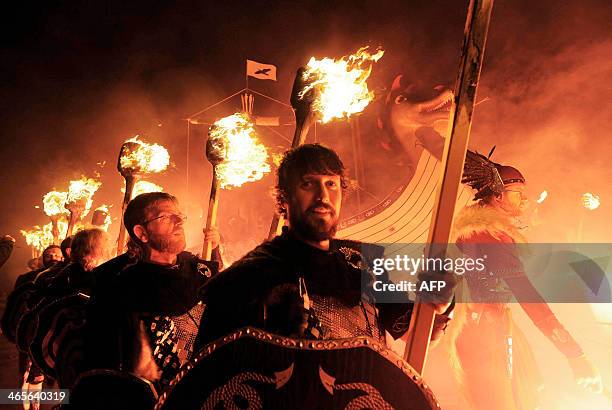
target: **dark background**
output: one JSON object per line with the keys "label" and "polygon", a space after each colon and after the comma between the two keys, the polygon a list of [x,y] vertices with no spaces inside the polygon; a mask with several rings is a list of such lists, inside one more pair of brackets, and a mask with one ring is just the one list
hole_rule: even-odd
{"label": "dark background", "polygon": [[[24,268],[29,252],[18,229],[49,222],[40,209],[42,196],[52,188],[66,190],[68,180],[99,173],[103,184],[93,204],[114,203],[113,216],[117,217],[122,180],[115,170],[117,152],[123,140],[138,133],[169,148],[173,165],[167,173],[150,178],[180,198],[192,221],[189,233],[192,242],[197,243],[210,179],[210,166],[202,157],[205,127],[193,126],[188,155],[185,117],[244,87],[244,62],[248,58],[278,66],[278,82],[250,80],[250,87],[287,102],[295,69],[313,56],[339,56],[351,53],[364,44],[383,46],[387,53],[374,68],[370,87],[381,93],[400,72],[412,81],[423,85],[454,84],[468,1],[210,2],[129,2],[51,1],[23,3],[2,15],[0,113],[2,144],[0,155],[1,173],[0,234],[9,233],[18,239],[16,252],[2,271],[1,284],[11,288],[13,279]],[[578,198],[585,191],[601,195],[602,207],[585,218],[586,240],[609,241],[610,190],[608,180],[611,176],[609,164],[611,116],[611,8],[608,1],[536,1],[508,0],[495,3],[479,95],[490,99],[476,109],[471,145],[483,152],[497,144],[496,160],[518,166],[525,174],[535,195],[548,188],[550,196],[546,215],[551,226],[549,241],[570,239],[576,224],[567,227],[581,209]],[[378,195],[391,190],[398,180],[376,166],[369,166],[370,190]],[[234,199],[243,194],[244,201],[257,201],[274,181],[269,177],[254,187],[227,195]],[[291,120],[291,111],[256,98],[255,111]],[[383,155],[375,139],[379,137],[366,129],[367,164],[379,164],[374,156]],[[344,152],[346,141],[319,126],[318,139]],[[280,150],[289,145],[282,138],[273,136],[263,142]],[[239,106],[239,100],[233,100],[215,115],[227,115]],[[278,132],[290,138],[293,127],[281,127]],[[190,163],[190,181],[186,180],[187,157]],[[273,206],[266,193],[265,205]]]}
{"label": "dark background", "polygon": [[[149,178],[177,196],[188,214],[188,240],[197,250],[210,181],[210,166],[203,157],[205,126],[192,126],[188,150],[185,118],[244,87],[246,58],[278,66],[278,82],[250,80],[250,87],[287,103],[295,70],[312,56],[339,57],[353,52],[363,45],[382,46],[387,52],[373,70],[370,86],[380,97],[396,75],[402,73],[412,82],[425,86],[454,84],[468,1],[364,1],[246,2],[132,1],[24,1],[11,10],[2,9],[0,29],[0,132],[2,144],[0,151],[0,235],[10,234],[18,240],[14,255],[0,271],[0,290],[11,290],[16,276],[24,271],[30,252],[18,230],[49,221],[39,208],[44,194],[52,189],[66,190],[69,179],[98,175],[103,184],[94,198],[94,206],[107,202],[115,219],[111,233],[116,236],[122,181],[114,167],[121,142],[136,134],[147,134],[146,139],[168,147],[173,165],[166,173]],[[518,167],[526,176],[531,194],[535,197],[546,188],[550,196],[540,207],[540,226],[533,238],[545,242],[611,242],[612,198],[610,157],[612,120],[612,9],[609,0],[496,0],[477,99],[489,98],[475,110],[470,146],[486,153],[496,144],[495,160]],[[602,397],[586,396],[574,388],[567,367],[545,339],[524,319],[532,343],[549,381],[548,400],[563,408],[602,408]],[[367,109],[362,121],[365,152],[366,188],[378,198],[391,191],[403,177],[397,173],[402,154],[383,151],[375,127],[376,101]],[[224,235],[242,235],[254,244],[265,235],[273,207],[269,192],[274,178],[269,178],[222,195],[219,213],[221,225],[250,207],[259,212],[259,223]],[[609,379],[611,312],[603,306],[597,310],[599,321],[587,325],[573,306],[554,308]],[[345,125],[317,127],[317,139],[337,149],[354,172]],[[2,386],[12,387],[15,374],[15,349],[3,340],[0,355]],[[261,138],[276,153],[287,147],[293,126],[285,126]],[[279,115],[290,123],[291,111],[256,97],[255,112],[261,115]],[[586,191],[600,195],[602,206],[591,213],[580,206],[580,196]],[[433,386],[448,409],[458,396],[451,386]],[[236,98],[210,114],[214,116],[228,115],[241,106]],[[355,209],[354,198],[346,205]]]}

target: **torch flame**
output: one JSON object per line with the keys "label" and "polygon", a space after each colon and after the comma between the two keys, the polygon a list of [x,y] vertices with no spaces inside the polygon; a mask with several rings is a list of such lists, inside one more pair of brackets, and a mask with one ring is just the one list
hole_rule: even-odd
{"label": "torch flame", "polygon": [[547,198],[548,194],[548,193],[545,189],[539,196],[537,203],[540,204]]}
{"label": "torch flame", "polygon": [[121,156],[120,161],[120,165],[122,169],[128,169],[133,172],[148,173],[157,173],[163,171],[168,167],[170,158],[167,150],[163,146],[156,144],[150,144],[138,139],[138,135],[125,141],[125,143],[133,143],[137,144],[137,148],[126,150],[125,155]]}
{"label": "torch flame", "polygon": [[362,47],[353,55],[345,56],[338,60],[327,58],[318,61],[313,57],[309,60],[304,73],[304,80],[308,85],[300,92],[299,97],[303,98],[305,94],[311,90],[315,90],[315,97],[312,108],[318,115],[322,123],[326,123],[335,118],[347,118],[353,114],[363,111],[373,98],[375,93],[368,90],[366,82],[370,75],[373,63],[379,60],[385,52],[379,48],[374,55],[368,51],[368,47]]}
{"label": "torch flame", "polygon": [[270,166],[267,162],[268,155],[265,146],[258,142],[253,125],[248,116],[242,113],[236,113],[215,122],[209,132],[209,142],[213,149],[212,155],[223,159],[216,167],[217,176],[221,188],[238,187],[247,182],[256,181],[263,178],[264,174],[270,172]]}
{"label": "torch flame", "polygon": [[78,180],[70,181],[69,189],[65,206],[67,209],[74,208],[83,208],[83,216],[87,215],[93,203],[93,195],[101,185],[101,182],[83,176],[82,178]]}
{"label": "torch flame", "polygon": [[66,209],[64,206],[66,202],[68,193],[67,192],[49,191],[43,198],[43,205],[44,213],[49,217],[60,215],[66,213]]}
{"label": "torch flame", "polygon": [[280,165],[284,156],[282,153],[272,153],[271,158],[272,156],[272,162],[277,168],[281,166]]}
{"label": "torch flame", "polygon": [[[54,239],[52,231],[53,227],[51,221],[42,227],[37,225],[29,230],[21,230],[20,232],[25,238],[27,244],[41,252],[47,247],[52,244]],[[68,225],[66,221],[59,220],[58,223],[59,234],[61,238],[65,237]],[[83,228],[83,226],[79,224],[79,230]]]}
{"label": "torch flame", "polygon": [[[33,248],[39,250],[37,251],[42,251],[45,247],[43,243],[44,239],[44,235],[41,227],[37,225],[32,228],[33,229],[27,230],[20,230],[21,234],[23,235],[25,239],[27,244]],[[49,245],[53,240],[52,236]]]}
{"label": "torch flame", "polygon": [[600,205],[600,197],[591,193],[584,193],[582,196],[582,201],[583,205],[586,209],[591,210],[597,209]]}
{"label": "torch flame", "polygon": [[109,205],[104,204],[100,206],[94,211],[100,211],[102,212],[106,215],[103,223],[98,227],[108,232],[108,230],[112,222],[112,218],[111,220]]}
{"label": "torch flame", "polygon": [[[136,182],[134,186],[132,195],[132,199],[139,195],[144,193],[157,192],[163,192],[163,187],[148,181],[141,180]],[[122,193],[125,193],[125,185],[121,190]]]}

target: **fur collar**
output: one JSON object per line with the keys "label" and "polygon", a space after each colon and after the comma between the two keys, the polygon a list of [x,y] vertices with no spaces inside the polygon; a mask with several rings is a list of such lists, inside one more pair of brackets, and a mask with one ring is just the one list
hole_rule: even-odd
{"label": "fur collar", "polygon": [[461,238],[466,238],[472,235],[485,232],[491,234],[495,239],[499,239],[503,234],[511,237],[515,243],[527,243],[526,239],[520,232],[515,219],[494,208],[478,204],[474,204],[463,208],[455,218],[453,232],[451,238],[454,243]]}

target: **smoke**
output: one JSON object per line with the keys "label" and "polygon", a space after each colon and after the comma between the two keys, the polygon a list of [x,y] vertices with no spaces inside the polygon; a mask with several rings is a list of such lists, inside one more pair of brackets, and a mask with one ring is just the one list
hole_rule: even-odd
{"label": "smoke", "polygon": [[[521,170],[527,180],[533,202],[541,191],[548,190],[549,196],[539,208],[539,226],[535,226],[531,233],[537,240],[545,242],[566,241],[611,242],[612,236],[603,222],[612,216],[612,188],[608,182],[612,174],[607,154],[612,148],[612,143],[608,137],[612,124],[612,118],[609,114],[612,108],[612,62],[609,57],[612,52],[612,39],[598,32],[598,27],[586,22],[569,33],[563,29],[572,15],[585,13],[584,9],[564,8],[569,14],[556,15],[557,19],[538,25],[529,22],[530,18],[512,13],[508,16],[495,15],[478,97],[487,97],[491,99],[477,107],[475,112],[471,145],[486,154],[493,145],[497,146],[493,159],[499,162],[512,165]],[[602,204],[596,211],[586,211],[582,206],[580,198],[587,191],[600,196]],[[523,30],[520,38],[504,35],[513,30]],[[582,234],[577,235],[578,225],[583,220]],[[507,23],[511,16],[518,18],[513,24]],[[535,30],[530,33],[526,29],[534,26]],[[598,13],[597,9],[590,9],[592,14]]]}
{"label": "smoke", "polygon": [[[4,106],[0,116],[2,126],[0,232],[15,235],[18,247],[1,273],[0,286],[11,289],[16,275],[24,270],[29,251],[17,230],[49,221],[38,208],[46,191],[67,188],[68,180],[99,172],[103,185],[94,197],[94,208],[103,203],[112,204],[113,237],[118,229],[123,181],[115,169],[120,143],[137,133],[168,148],[174,165],[165,173],[148,178],[178,197],[188,217],[188,243],[198,249],[210,182],[210,166],[204,158],[205,126],[191,126],[188,150],[185,118],[244,87],[245,58],[278,65],[278,82],[251,80],[250,87],[287,103],[295,70],[312,56],[343,56],[366,44],[383,46],[387,53],[373,69],[371,86],[381,95],[398,73],[421,86],[454,83],[468,2],[422,1],[406,2],[303,2],[299,4],[226,2],[219,7],[200,3],[179,6],[132,2],[116,6],[105,3],[43,4],[14,16],[8,35],[2,36],[3,78],[12,79],[0,89]],[[539,208],[540,226],[534,226],[530,234],[539,241],[569,241],[577,239],[582,219],[582,241],[611,241],[612,191],[609,158],[612,123],[612,42],[609,31],[611,9],[607,1],[592,0],[571,2],[514,0],[495,2],[478,97],[490,99],[476,108],[470,146],[486,154],[496,144],[495,161],[518,167],[526,176],[533,201],[543,189],[550,195]],[[267,232],[274,204],[269,191],[275,179],[271,176],[237,190],[222,192],[219,211],[220,233],[234,244],[233,259],[254,246]],[[376,126],[377,104],[372,104],[360,119],[365,180],[358,208],[356,193],[349,197],[343,216],[376,203],[402,181],[401,153],[383,150]],[[338,150],[353,179],[358,171],[348,124],[337,124],[312,130],[308,141],[320,141]],[[292,126],[263,131],[262,140],[278,152],[290,144]],[[256,96],[255,112],[261,115],[281,115],[281,122],[291,121],[291,112]],[[587,341],[602,335],[591,329],[581,334],[587,353],[598,353],[599,363],[609,363],[609,357]],[[587,212],[579,203],[584,191],[600,195],[601,208]],[[238,98],[201,117],[207,121],[241,108]],[[559,361],[545,339],[540,350],[548,363]],[[535,340],[533,326],[527,322],[529,340]],[[567,382],[568,370],[552,382]],[[571,323],[576,334],[582,330],[580,323]]]}
{"label": "smoke", "polygon": [[[1,203],[0,230],[17,236],[18,228],[48,222],[35,206],[50,188],[62,189],[70,179],[99,172],[103,185],[95,198],[97,203],[111,203],[114,218],[119,214],[121,179],[115,170],[116,156],[123,140],[139,133],[169,148],[174,168],[151,179],[179,197],[190,217],[190,243],[200,239],[199,217],[204,213],[211,168],[202,155],[206,132],[205,126],[192,126],[188,153],[185,117],[244,87],[243,69],[245,57],[278,65],[279,82],[251,80],[250,86],[281,101],[287,101],[296,68],[313,56],[342,56],[366,44],[383,46],[387,53],[374,67],[371,84],[380,96],[398,73],[419,85],[454,84],[465,17],[465,2],[419,1],[408,4],[391,2],[331,4],[307,2],[301,8],[272,3],[265,11],[253,5],[229,4],[224,8],[147,6],[145,12],[136,6],[112,8],[80,4],[70,11],[56,4],[24,12],[22,25],[3,41],[14,41],[3,53],[15,79],[1,89],[8,107],[1,112],[5,140],[0,159],[6,168],[1,178],[4,198],[19,198]],[[559,5],[554,1],[533,4],[519,0],[496,3],[478,97],[491,99],[476,108],[471,146],[484,152],[497,145],[495,160],[515,165],[524,172],[535,195],[545,188],[551,194],[540,208],[540,216],[554,237],[568,239],[567,218],[579,208],[580,194],[589,191],[601,196],[602,208],[585,215],[583,240],[603,240],[609,236],[601,222],[610,213],[609,168],[603,153],[608,150],[606,133],[610,126],[610,61],[605,58],[610,49],[605,2],[593,1]],[[360,119],[363,163],[356,161],[348,124],[319,127],[308,137],[337,149],[354,179],[361,165],[365,176],[359,196],[353,193],[347,200],[344,217],[377,202],[396,186],[402,171],[401,155],[381,149],[381,136],[376,127],[377,104],[373,102]],[[256,186],[224,195],[228,202],[258,203],[258,197],[269,199],[270,213],[273,205],[268,193],[275,180],[270,175]],[[277,152],[288,146],[292,131],[290,126],[264,133],[263,140]],[[261,115],[281,114],[281,120],[291,121],[291,111],[256,97],[255,112]],[[19,249],[3,272],[20,270],[28,252],[20,237]],[[226,115],[240,107],[239,100],[231,100],[210,116]],[[117,15],[121,15],[122,29],[116,28]],[[268,16],[264,25],[256,16]]]}
{"label": "smoke", "polygon": [[[562,4],[539,1],[537,5],[517,1],[510,3],[496,2],[477,99],[490,98],[475,109],[470,146],[486,154],[495,145],[494,161],[518,167],[527,179],[531,199],[534,203],[540,192],[547,189],[549,196],[539,207],[537,223],[528,232],[529,240],[541,242],[610,242],[612,238],[607,221],[612,217],[612,188],[608,182],[612,176],[608,153],[612,150],[609,132],[612,126],[612,62],[609,57],[612,53],[612,40],[604,22],[610,20],[610,6],[597,2]],[[542,399],[544,404],[556,409],[567,409],[577,407],[603,408],[610,404],[600,395],[589,394],[577,388],[568,365],[561,354],[555,350],[518,305],[513,304],[511,313],[529,341],[545,383]],[[584,304],[561,304],[550,306],[558,318],[583,348],[586,354],[603,375],[604,384],[611,377],[610,358],[610,305],[599,304],[597,308]],[[432,367],[427,370],[432,388],[439,393],[444,408],[461,402],[461,395],[453,381],[432,377],[436,374],[448,374],[448,357],[439,350],[433,350]],[[591,192],[601,197],[601,207],[591,212],[583,208],[580,199],[584,192]],[[476,347],[473,355],[480,355]]]}

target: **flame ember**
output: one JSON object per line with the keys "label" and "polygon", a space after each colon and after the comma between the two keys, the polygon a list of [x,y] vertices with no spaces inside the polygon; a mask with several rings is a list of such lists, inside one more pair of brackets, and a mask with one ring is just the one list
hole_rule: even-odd
{"label": "flame ember", "polygon": [[168,167],[170,158],[169,154],[166,148],[158,144],[150,144],[138,139],[138,135],[125,141],[126,144],[129,143],[128,148],[121,152],[125,155],[120,156],[120,165],[122,169],[129,170],[134,173],[157,173],[163,171]]}
{"label": "flame ember", "polygon": [[265,146],[258,141],[252,122],[246,114],[236,113],[215,122],[209,131],[209,144],[212,152],[207,152],[207,156],[211,155],[222,160],[216,167],[217,177],[221,188],[238,187],[247,182],[257,181],[270,171],[270,166],[267,161],[268,155]]}
{"label": "flame ember", "polygon": [[[97,226],[107,232],[112,222],[110,214],[110,210],[108,205],[104,204],[95,209],[94,214],[99,211],[103,216],[104,214],[104,219],[102,223]],[[91,224],[95,224],[93,220]]]}
{"label": "flame ember", "polygon": [[50,191],[43,198],[43,209],[45,214],[50,217],[60,215],[66,213],[65,203],[66,203],[68,192]]}
{"label": "flame ember", "polygon": [[[139,195],[144,193],[155,192],[162,192],[164,188],[160,186],[151,182],[141,180],[136,182],[133,189],[132,195],[132,199]],[[121,190],[122,193],[125,193],[125,185]]]}
{"label": "flame ember", "polygon": [[362,112],[374,97],[374,93],[369,90],[366,82],[370,75],[373,63],[379,60],[385,52],[379,49],[373,55],[368,51],[368,47],[362,47],[355,54],[343,57],[338,60],[327,58],[318,61],[313,57],[309,60],[304,73],[304,80],[308,85],[300,92],[299,97],[301,98],[312,89],[316,93],[312,108],[322,123],[326,123],[335,118],[347,118],[356,113]]}
{"label": "flame ember", "polygon": [[83,210],[82,217],[88,214],[93,202],[93,195],[101,185],[101,182],[95,180],[90,178],[83,177],[78,180],[70,181],[69,189],[65,205],[66,209],[77,209],[79,208]]}
{"label": "flame ember", "polygon": [[545,189],[539,196],[537,203],[540,204],[547,198],[548,194],[548,193]]}
{"label": "flame ember", "polygon": [[582,202],[584,207],[589,210],[593,210],[597,209],[600,205],[600,197],[591,193],[584,193],[582,196]]}

